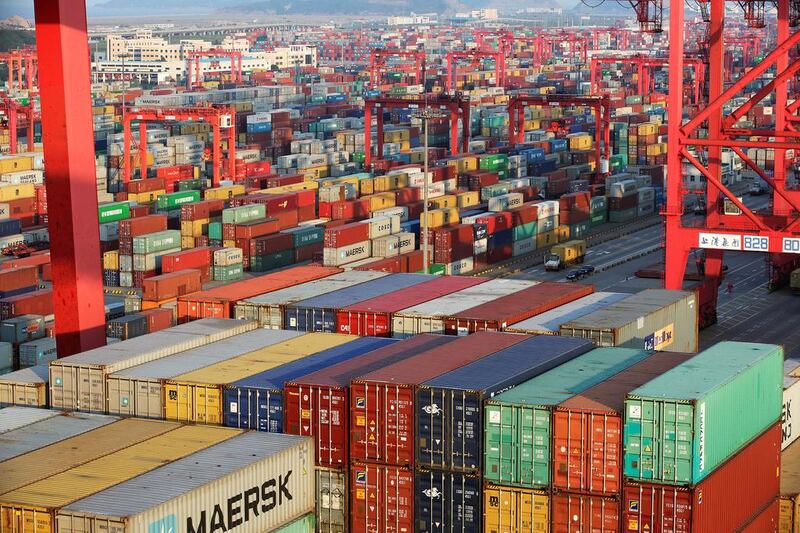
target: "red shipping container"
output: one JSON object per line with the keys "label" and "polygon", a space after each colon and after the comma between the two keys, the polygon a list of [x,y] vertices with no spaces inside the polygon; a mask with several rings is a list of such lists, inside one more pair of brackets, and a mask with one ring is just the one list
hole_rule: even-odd
{"label": "red shipping container", "polygon": [[301,206],[296,210],[297,218],[298,222],[309,221],[318,218],[317,216],[316,205],[309,205],[307,206]]}
{"label": "red shipping container", "polygon": [[521,206],[507,211],[511,214],[513,226],[518,226],[530,223],[538,220],[538,205],[535,203],[525,203]]}
{"label": "red shipping container", "polygon": [[269,220],[257,221],[253,221],[240,224],[234,225],[234,235],[229,239],[250,239],[278,232],[279,230],[279,224],[277,219],[267,219]]}
{"label": "red shipping container", "polygon": [[433,229],[434,257],[434,262],[447,264],[472,256],[474,249],[474,229],[472,225],[466,224],[460,224],[449,227]]}
{"label": "red shipping container", "polygon": [[141,311],[140,314],[146,317],[148,325],[148,332],[151,333],[165,329],[173,326],[173,313],[171,309],[161,308],[155,308]]}
{"label": "red shipping container", "polygon": [[164,179],[160,178],[150,178],[148,179],[134,180],[127,183],[126,189],[128,193],[137,194],[156,191],[164,189],[166,185]]}
{"label": "red shipping container", "polygon": [[330,228],[326,228],[324,232],[324,247],[337,248],[361,242],[369,239],[369,225],[361,222],[353,222],[341,226]]}
{"label": "red shipping container", "polygon": [[37,209],[37,202],[36,198],[21,198],[0,203],[0,218],[17,218],[26,215],[35,214],[39,212]]}
{"label": "red shipping container", "polygon": [[409,187],[404,188],[395,190],[394,192],[396,205],[407,205],[416,202],[420,201],[422,194],[421,189],[417,188]]}
{"label": "red shipping container", "polygon": [[150,214],[150,207],[147,205],[138,205],[134,206],[131,206],[130,210],[131,214],[131,218],[139,218],[147,216]]}
{"label": "red shipping container", "polygon": [[166,215],[158,214],[153,215],[149,215],[137,218],[127,219],[119,221],[119,232],[120,240],[165,230],[167,229],[167,219]]}
{"label": "red shipping container", "polygon": [[202,289],[201,272],[195,269],[188,269],[160,275],[149,278],[144,281],[142,295],[143,299],[154,301],[159,301],[176,298],[183,295],[198,291]]}
{"label": "red shipping container", "polygon": [[[774,533],[779,531],[780,516],[780,499],[775,499],[772,503],[750,522],[747,526],[740,530],[740,533]],[[780,530],[783,533],[785,530]]]}
{"label": "red shipping container", "polygon": [[35,314],[47,316],[53,314],[53,298],[51,289],[42,289],[40,290],[0,299],[0,319],[4,320],[13,317],[25,314]]}
{"label": "red shipping container", "polygon": [[614,495],[622,491],[622,414],[627,393],[691,358],[692,354],[658,352],[651,356],[558,405],[553,413],[552,424],[553,442],[552,461],[553,469],[552,482],[555,489],[574,492],[588,492],[600,495]]}
{"label": "red shipping container", "polygon": [[630,209],[637,206],[638,202],[638,196],[635,194],[627,196],[619,197],[609,197],[607,201],[608,201],[608,210],[621,210]]}
{"label": "red shipping container", "polygon": [[291,210],[289,211],[282,211],[275,213],[269,216],[273,217],[277,224],[280,231],[281,230],[296,227],[299,221],[298,210]]}
{"label": "red shipping container", "polygon": [[268,188],[279,187],[292,184],[303,183],[306,177],[300,174],[295,175],[279,176],[271,176],[267,178],[264,184],[264,188]]}
{"label": "red shipping container", "polygon": [[349,460],[348,446],[350,414],[348,389],[351,379],[450,342],[452,337],[429,335],[418,335],[331,366],[304,376],[298,380],[286,382],[284,386],[284,429],[286,433],[314,437],[316,465],[337,468],[347,467]]}
{"label": "red shipping container", "polygon": [[587,192],[576,192],[563,195],[559,199],[560,210],[564,211],[571,210],[575,208],[584,209],[588,212],[590,205],[590,194]]}
{"label": "red shipping container", "polygon": [[[739,531],[779,495],[780,487],[780,467],[781,427],[779,423],[770,428],[694,487],[686,487],[626,482],[623,494],[623,531],[655,533],[702,533]],[[762,533],[766,530],[752,529],[753,533]]]}
{"label": "red shipping container", "polygon": [[403,466],[413,465],[415,453],[415,403],[417,386],[432,378],[460,367],[526,339],[525,335],[515,335],[492,332],[481,332],[473,336],[460,338],[453,342],[418,354],[413,357],[353,379],[350,388],[350,456],[352,461],[371,461]]}
{"label": "red shipping container", "polygon": [[51,263],[46,263],[41,266],[41,271],[40,275],[42,280],[45,281],[52,281]]}
{"label": "red shipping container", "polygon": [[491,234],[511,229],[513,226],[513,219],[510,212],[500,212],[496,213],[484,215],[476,218],[476,223],[487,225],[487,233]]}
{"label": "red shipping container", "polygon": [[374,271],[396,273],[406,272],[403,269],[403,260],[401,260],[400,256],[384,258],[367,264],[362,266],[354,267],[353,270],[366,271]]}
{"label": "red shipping container", "polygon": [[299,266],[240,281],[215,288],[179,297],[178,302],[178,322],[182,323],[201,318],[233,318],[233,308],[237,301],[332,275],[341,272],[342,269],[312,265],[314,266]]}
{"label": "red shipping container", "polygon": [[146,279],[154,277],[158,275],[157,270],[150,270],[146,271],[133,271],[133,286],[137,288],[142,288]]}
{"label": "red shipping container", "polygon": [[206,280],[208,275],[203,275],[203,272],[207,272],[211,263],[211,248],[204,246],[191,249],[184,250],[162,256],[162,272],[167,273],[176,272],[188,269],[198,269],[201,273],[201,279]]}
{"label": "red shipping container", "polygon": [[225,207],[225,201],[220,199],[212,199],[183,205],[181,207],[181,213],[180,217],[182,221],[192,221],[221,216],[222,211]]}
{"label": "red shipping container", "polygon": [[20,266],[22,267],[11,268],[0,270],[0,292],[12,291],[26,287],[30,287],[38,284],[39,278],[39,270],[37,266]]}
{"label": "red shipping container", "polygon": [[278,234],[268,235],[249,240],[248,256],[262,256],[286,250],[292,249],[294,245],[294,238],[292,234],[286,233],[276,233]]}
{"label": "red shipping container", "polygon": [[620,529],[620,505],[619,500],[615,498],[592,495],[564,493],[553,494],[551,503],[552,515],[552,522],[551,533],[568,533],[580,531],[585,531],[595,533],[618,533]]}
{"label": "red shipping container", "polygon": [[453,276],[443,276],[420,284],[395,291],[348,306],[337,311],[337,327],[339,333],[363,336],[390,336],[392,328],[392,314],[397,311],[423,303],[482,283],[488,279]]}
{"label": "red shipping container", "polygon": [[42,253],[35,253],[28,257],[11,259],[0,264],[0,271],[14,268],[18,268],[30,266],[41,266],[50,263],[50,252],[48,251]]}
{"label": "red shipping container", "polygon": [[506,260],[512,258],[513,248],[512,244],[505,244],[507,245],[496,246],[487,250],[486,255],[486,259],[487,263],[491,264]]}
{"label": "red shipping container", "polygon": [[558,216],[559,218],[559,225],[570,225],[582,222],[589,220],[590,214],[587,208],[587,211],[579,210],[560,211]]}
{"label": "red shipping container", "polygon": [[414,530],[414,472],[410,469],[378,464],[360,463],[352,463],[350,471],[350,486],[351,532],[356,533],[408,533]]}
{"label": "red shipping container", "polygon": [[399,258],[404,262],[402,272],[410,273],[414,273],[422,271],[423,267],[424,254],[422,250],[415,250],[399,256]]}
{"label": "red shipping container", "polygon": [[323,254],[323,245],[320,241],[309,245],[299,247],[295,249],[295,263],[299,263],[313,260],[317,254]]}
{"label": "red shipping container", "polygon": [[452,335],[471,333],[482,330],[500,331],[510,325],[545,312],[593,293],[593,285],[568,284],[553,282],[544,282],[514,293],[458,313],[452,317],[448,317],[445,321],[445,333]]}

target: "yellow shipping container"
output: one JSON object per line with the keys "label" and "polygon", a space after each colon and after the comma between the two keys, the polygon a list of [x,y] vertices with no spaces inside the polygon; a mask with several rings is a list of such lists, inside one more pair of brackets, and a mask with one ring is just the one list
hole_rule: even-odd
{"label": "yellow shipping container", "polygon": [[373,183],[373,192],[378,193],[387,192],[393,190],[392,186],[394,182],[389,176],[377,176],[372,179]]}
{"label": "yellow shipping container", "polygon": [[458,207],[458,199],[456,195],[445,195],[443,196],[437,197],[429,200],[429,208],[441,209],[445,208]]}
{"label": "yellow shipping container", "polygon": [[181,248],[184,249],[190,249],[195,247],[195,238],[193,237],[182,236],[181,239]]}
{"label": "yellow shipping container", "polygon": [[166,194],[166,189],[158,190],[140,193],[128,193],[128,200],[138,203],[149,203],[157,201],[158,196]]}
{"label": "yellow shipping container", "polygon": [[317,179],[324,178],[328,176],[329,172],[329,165],[321,165],[319,166],[302,168],[298,169],[298,173],[310,178]]}
{"label": "yellow shipping container", "polygon": [[181,221],[181,235],[184,237],[192,237],[201,236],[205,233],[207,233],[207,227],[211,220],[207,218],[193,221]]}
{"label": "yellow shipping container", "polygon": [[416,164],[420,164],[424,163],[424,149],[422,150],[412,150],[408,152],[410,159],[409,163]]}
{"label": "yellow shipping container", "polygon": [[480,204],[480,193],[477,191],[465,191],[457,194],[457,204],[459,208],[471,207]]}
{"label": "yellow shipping container", "polygon": [[0,155],[0,174],[18,171],[33,170],[33,160],[30,156],[7,155]]}
{"label": "yellow shipping container", "polygon": [[180,375],[166,382],[164,388],[165,419],[172,420],[216,424],[222,424],[222,390],[224,385],[307,356],[354,340],[355,336],[321,333],[309,333],[284,342],[268,346],[240,356]]}
{"label": "yellow shipping container", "polygon": [[119,270],[119,250],[113,250],[103,253],[103,268],[107,270]]}
{"label": "yellow shipping container", "polygon": [[523,488],[491,485],[487,484],[484,488],[484,533],[546,533],[550,532],[549,521],[549,497],[546,492]]}
{"label": "yellow shipping container", "polygon": [[299,183],[264,189],[262,191],[263,193],[274,194],[278,194],[302,190],[316,190],[319,186],[319,182],[308,180]]}
{"label": "yellow shipping container", "polygon": [[397,172],[386,176],[390,181],[390,190],[393,190],[405,188],[409,186],[409,181],[408,174],[403,172]]}
{"label": "yellow shipping container", "polygon": [[555,229],[559,243],[563,243],[570,240],[570,229],[568,225],[561,225]]}
{"label": "yellow shipping container", "polygon": [[223,245],[223,247],[228,248],[232,248],[236,247],[236,241],[232,239],[227,239],[222,241]]}
{"label": "yellow shipping container", "polygon": [[537,242],[537,249],[539,249],[559,243],[558,236],[558,231],[555,229],[550,231],[542,233],[537,234],[536,238]]}
{"label": "yellow shipping container", "polygon": [[374,194],[375,190],[375,178],[365,178],[360,180],[359,181],[358,185],[359,195],[364,196]]}
{"label": "yellow shipping container", "polygon": [[638,136],[652,135],[657,133],[657,128],[656,124],[650,123],[642,123],[638,125]]}
{"label": "yellow shipping container", "polygon": [[206,189],[204,195],[204,199],[226,199],[245,194],[245,186],[238,184],[229,186]]}
{"label": "yellow shipping container", "polygon": [[22,198],[30,198],[35,196],[35,189],[33,184],[20,184],[16,185],[12,184],[4,184],[0,186],[0,201],[9,201]]}
{"label": "yellow shipping container", "polygon": [[569,136],[569,146],[570,150],[584,150],[591,149],[592,145],[592,137],[587,134],[578,134],[580,135]]}
{"label": "yellow shipping container", "polygon": [[[198,426],[181,426],[123,449],[4,494],[0,496],[0,531],[19,533],[51,533],[55,531],[55,512],[63,506],[174,461],[224,441],[243,432],[239,430]],[[164,422],[148,421],[157,424]]]}
{"label": "yellow shipping container", "polygon": [[391,207],[394,207],[396,204],[396,200],[394,194],[389,192],[372,195],[364,198],[368,198],[370,203],[370,211],[374,211],[380,209]]}
{"label": "yellow shipping container", "polygon": [[779,533],[800,533],[800,522],[798,519],[798,496],[787,496],[783,495],[780,497],[779,508]]}
{"label": "yellow shipping container", "polygon": [[[458,223],[460,219],[458,208],[445,208],[443,209],[433,209],[428,211],[428,227],[432,229],[452,224]],[[420,215],[420,222],[424,227],[424,213]]]}

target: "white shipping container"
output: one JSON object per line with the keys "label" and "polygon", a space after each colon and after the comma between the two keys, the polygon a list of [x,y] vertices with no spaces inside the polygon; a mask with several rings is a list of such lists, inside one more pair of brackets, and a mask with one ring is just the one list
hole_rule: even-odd
{"label": "white shipping container", "polygon": [[554,201],[544,201],[537,204],[538,208],[538,218],[541,219],[556,216],[559,214],[559,209],[560,205],[558,201]]}
{"label": "white shipping container", "polygon": [[363,220],[361,222],[369,225],[369,238],[373,239],[384,236],[394,234],[400,231],[400,216],[398,215],[375,217]]}
{"label": "white shipping container", "polygon": [[338,248],[323,248],[323,264],[326,266],[340,266],[367,258],[371,256],[371,241],[367,240]]}
{"label": "white shipping container", "polygon": [[516,241],[513,242],[512,256],[515,257],[529,253],[530,253],[536,250],[536,237],[531,237],[533,238],[529,238]]}
{"label": "white shipping container", "polygon": [[133,275],[132,271],[124,271],[120,270],[120,287],[124,287],[126,288],[133,287]]}
{"label": "white shipping container", "polygon": [[57,533],[80,533],[103,529],[129,533],[180,531],[226,531],[232,533],[255,531],[270,531],[306,513],[315,511],[315,484],[314,451],[311,439],[297,436],[260,432],[251,432],[239,435],[63,507],[56,516]]}
{"label": "white shipping container", "polygon": [[137,271],[141,272],[157,270],[161,268],[161,257],[168,254],[176,253],[181,251],[181,247],[177,247],[171,249],[149,254],[133,254],[132,259],[133,271]]}
{"label": "white shipping container", "polygon": [[[0,375],[0,407],[5,407],[11,405],[17,405],[35,407],[45,407],[46,403],[48,372],[48,364],[43,364]],[[4,444],[0,451],[0,461],[2,460],[8,444],[4,440]]]}
{"label": "white shipping container", "polygon": [[479,239],[474,241],[473,246],[473,255],[478,255],[487,252],[488,248],[488,238]]}
{"label": "white shipping container", "polygon": [[524,203],[524,196],[520,193],[510,193],[493,197],[488,200],[488,210],[494,212],[498,212],[519,207]]}
{"label": "white shipping container", "polygon": [[231,247],[224,248],[214,251],[213,260],[214,266],[229,266],[239,264],[243,262],[243,252],[241,248]]}
{"label": "white shipping container", "polygon": [[44,172],[41,170],[30,170],[28,171],[20,171],[7,173],[0,175],[0,181],[12,184],[25,184],[29,183],[36,184],[40,184],[44,183]]}
{"label": "white shipping container", "polygon": [[61,414],[60,412],[52,410],[31,408],[31,407],[11,406],[0,410],[0,434],[20,428]]}
{"label": "white shipping container", "polygon": [[474,268],[474,257],[468,257],[445,265],[445,275],[456,275],[465,274],[471,272]]}
{"label": "white shipping container", "polygon": [[24,237],[21,233],[8,236],[0,237],[0,249],[17,244],[24,243]]}
{"label": "white shipping container", "polygon": [[99,224],[100,232],[100,241],[113,241],[119,239],[119,227],[118,222],[114,222]]}
{"label": "white shipping container", "polygon": [[371,212],[370,216],[374,218],[382,216],[395,216],[395,215],[400,217],[400,222],[406,222],[408,219],[408,206],[395,206],[381,209]]}
{"label": "white shipping container", "polygon": [[784,379],[783,402],[781,419],[782,427],[782,435],[781,450],[785,449],[800,437],[800,421],[796,424],[794,424],[793,414],[795,406],[800,411],[800,361],[795,359],[787,359],[784,364]]}

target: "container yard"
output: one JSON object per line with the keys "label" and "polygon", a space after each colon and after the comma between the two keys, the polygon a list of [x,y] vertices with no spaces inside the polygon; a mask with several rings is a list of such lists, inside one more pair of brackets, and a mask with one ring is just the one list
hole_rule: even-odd
{"label": "container yard", "polygon": [[26,0],[0,5],[0,533],[800,533],[800,363],[800,144],[797,132],[800,4],[792,0],[505,3],[354,2],[269,4]]}

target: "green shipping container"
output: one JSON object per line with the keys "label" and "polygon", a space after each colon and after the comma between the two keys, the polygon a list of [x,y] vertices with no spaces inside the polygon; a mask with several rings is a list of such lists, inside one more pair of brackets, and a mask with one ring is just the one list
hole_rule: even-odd
{"label": "green shipping container", "polygon": [[186,180],[182,180],[178,182],[178,190],[181,191],[197,190],[201,189],[203,184],[203,180],[199,179],[190,179]]}
{"label": "green shipping container", "polygon": [[360,163],[365,161],[365,153],[361,151],[356,151],[358,152],[353,152],[352,157],[352,161],[354,162],[358,162]]}
{"label": "green shipping container", "polygon": [[290,249],[271,254],[260,256],[250,256],[250,270],[253,272],[265,272],[293,264],[295,261],[295,253],[294,249]]}
{"label": "green shipping container", "polygon": [[594,227],[598,226],[607,222],[607,211],[601,211],[591,215],[590,220],[590,227]]}
{"label": "green shipping container", "polygon": [[181,205],[200,201],[200,192],[196,190],[190,190],[188,191],[184,191],[171,193],[160,195],[157,199],[157,209],[170,210],[180,209]]}
{"label": "green shipping container", "polygon": [[783,350],[782,346],[739,342],[721,342],[629,393],[625,402],[624,427],[624,476],[638,480],[666,484],[689,485],[697,484],[738,451],[779,420],[782,412]]}
{"label": "green shipping container", "polygon": [[590,224],[587,220],[587,222],[580,222],[569,226],[569,233],[570,239],[579,239],[583,238],[589,233]]}
{"label": "green shipping container", "polygon": [[481,188],[480,193],[481,201],[487,201],[491,198],[498,196],[504,195],[509,193],[511,189],[511,184],[507,183],[496,183],[498,184],[491,185]]}
{"label": "green shipping container", "polygon": [[518,226],[514,226],[512,230],[513,234],[513,240],[518,241],[533,237],[535,237],[537,232],[537,220],[529,223],[520,225]]}
{"label": "green shipping container", "polygon": [[222,240],[222,222],[212,222],[208,224],[208,236],[210,240]]}
{"label": "green shipping container", "polygon": [[98,206],[98,218],[100,224],[131,218],[130,208],[130,204],[127,202],[114,202],[112,203],[102,204]]}
{"label": "green shipping container", "polygon": [[223,266],[212,266],[212,278],[216,281],[231,281],[241,279],[243,275],[243,266],[240,262],[239,264]]}
{"label": "green shipping container", "polygon": [[273,533],[314,533],[316,529],[316,521],[314,513],[310,513],[274,530]]}
{"label": "green shipping container", "polygon": [[497,396],[486,402],[484,410],[485,425],[484,436],[484,479],[493,483],[534,488],[549,486],[551,477],[551,413],[553,408],[560,403],[638,362],[648,356],[650,352],[624,348],[599,348],[585,354]]}
{"label": "green shipping container", "polygon": [[[435,275],[445,275],[445,264],[431,263],[428,268],[428,274]],[[425,273],[423,268],[415,273]]]}
{"label": "green shipping container", "polygon": [[134,254],[149,254],[175,248],[181,248],[181,238],[180,231],[176,230],[163,230],[165,231],[156,232],[132,238],[133,242],[132,248]]}
{"label": "green shipping container", "polygon": [[222,224],[237,224],[266,218],[266,206],[262,204],[251,204],[237,207],[224,209],[222,212]]}

